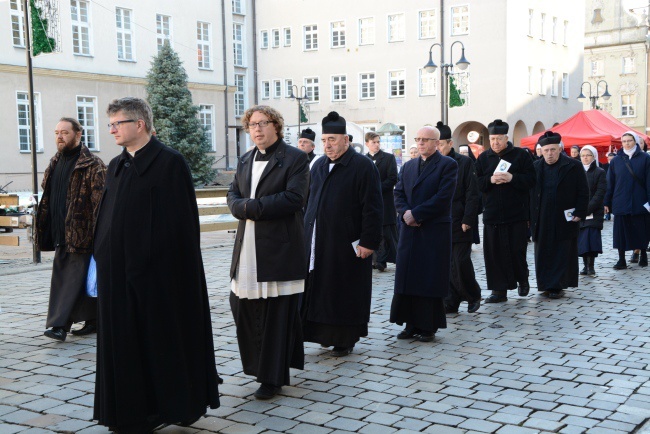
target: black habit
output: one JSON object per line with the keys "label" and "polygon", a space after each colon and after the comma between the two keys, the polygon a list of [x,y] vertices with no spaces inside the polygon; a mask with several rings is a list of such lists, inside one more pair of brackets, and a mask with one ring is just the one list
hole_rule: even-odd
{"label": "black habit", "polygon": [[604,217],[604,207],[603,202],[607,187],[606,182],[606,172],[593,161],[586,172],[586,174],[589,190],[589,202],[587,210],[587,215],[593,217],[579,221],[580,230],[578,238],[578,255],[585,257],[595,257],[602,252],[602,240],[601,231],[603,227]]}
{"label": "black habit", "polygon": [[373,250],[377,249],[381,240],[383,207],[379,174],[373,162],[350,146],[329,170],[331,161],[328,157],[319,158],[311,169],[310,193],[305,216],[305,252],[310,258],[312,237],[315,229],[314,269],[309,273],[302,306],[304,341],[320,343],[327,346],[351,347],[362,337],[367,336],[367,326],[370,316],[372,288],[372,257],[361,259],[351,243],[358,241],[360,246]]}
{"label": "black habit", "polygon": [[397,243],[398,238],[396,222],[396,210],[394,202],[393,190],[398,180],[398,174],[396,160],[393,154],[380,150],[374,155],[368,153],[366,154],[375,164],[379,172],[381,184],[383,207],[383,221],[382,240],[380,246],[373,255],[373,263],[380,264],[385,267],[387,262],[395,263],[396,259]]}
{"label": "black habit", "polygon": [[585,172],[581,162],[570,157],[560,154],[558,161],[550,166],[543,158],[534,163],[537,178],[536,187],[532,190],[531,205],[531,231],[535,247],[535,260],[538,291],[555,291],[578,286],[578,263],[577,242],[579,223],[566,220],[565,211],[574,208],[573,215],[584,220],[587,215],[589,192]]}
{"label": "black habit", "polygon": [[189,169],[181,154],[153,138],[132,157],[125,150],[110,163],[97,223],[94,254],[97,262],[98,290],[98,338],[94,417],[103,425],[130,430],[143,422],[168,423],[190,422],[205,414],[207,407],[218,408],[219,399],[209,303],[201,254],[197,203]]}

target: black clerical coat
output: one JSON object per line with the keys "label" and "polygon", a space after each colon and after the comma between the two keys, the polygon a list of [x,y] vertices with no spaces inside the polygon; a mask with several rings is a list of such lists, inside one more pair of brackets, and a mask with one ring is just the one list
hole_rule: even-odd
{"label": "black clerical coat", "polygon": [[411,210],[413,216],[421,226],[414,227],[401,222],[397,258],[394,292],[398,294],[431,297],[446,297],[448,293],[451,269],[451,207],[457,180],[458,165],[454,159],[443,156],[439,152],[435,152],[419,174],[420,157],[409,161],[402,167],[399,181],[394,192],[396,207],[401,221],[406,210]]}
{"label": "black clerical coat", "polygon": [[[458,171],[456,187],[452,204],[452,240],[454,243],[467,242],[471,243],[474,239],[474,228],[478,221],[478,212],[480,199],[478,189],[475,165],[471,158],[456,152],[452,148],[448,156],[456,161],[458,165]],[[465,232],[461,229],[463,224],[469,225],[472,229]]]}
{"label": "black clerical coat", "polygon": [[309,303],[306,320],[319,323],[339,325],[361,325],[369,322],[372,286],[372,256],[362,259],[356,256],[352,243],[358,240],[361,247],[376,250],[381,242],[383,209],[379,174],[373,162],[350,146],[330,172],[330,160],[325,157],[318,159],[311,170],[310,192],[305,217],[305,250],[309,258],[313,231],[316,227],[315,262],[312,279],[311,294],[305,296]]}
{"label": "black clerical coat", "polygon": [[219,400],[208,295],[201,256],[198,211],[189,168],[181,154],[153,138],[133,158],[125,151],[110,162],[106,178],[106,184],[97,222],[94,253],[97,263],[98,287],[98,339],[94,418],[102,425],[121,427],[140,422],[152,415],[158,415],[160,422],[173,423],[192,420],[204,414],[207,407],[219,407]]}
{"label": "black clerical coat", "polygon": [[392,225],[396,224],[396,210],[394,200],[393,191],[398,179],[398,174],[396,160],[393,154],[379,150],[373,157],[369,153],[365,154],[374,161],[380,176],[383,205],[383,225]]}

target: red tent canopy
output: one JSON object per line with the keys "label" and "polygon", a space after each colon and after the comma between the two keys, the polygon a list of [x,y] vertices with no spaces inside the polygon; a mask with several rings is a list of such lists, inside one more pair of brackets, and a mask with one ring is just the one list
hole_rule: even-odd
{"label": "red tent canopy", "polygon": [[[598,150],[599,156],[599,161],[607,163],[606,154],[621,147],[621,143],[620,139],[623,133],[632,129],[619,121],[607,112],[599,110],[589,110],[579,112],[564,122],[557,125],[546,131],[551,130],[562,135],[562,141],[567,151],[573,145],[577,145],[581,147],[585,145],[592,145]],[[526,137],[521,139],[520,146],[534,150],[539,137],[543,132],[532,136]],[[647,135],[635,132],[650,146],[650,139]]]}

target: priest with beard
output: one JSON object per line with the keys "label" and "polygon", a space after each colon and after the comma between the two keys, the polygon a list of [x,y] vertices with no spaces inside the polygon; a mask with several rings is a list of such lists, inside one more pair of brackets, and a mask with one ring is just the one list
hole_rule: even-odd
{"label": "priest with beard", "polygon": [[537,160],[534,164],[536,175],[536,183],[531,195],[531,232],[534,243],[536,272],[538,290],[550,299],[560,299],[565,288],[578,286],[578,244],[579,222],[586,218],[589,199],[589,189],[584,169],[580,161],[561,153],[560,145],[561,135],[548,130],[537,141],[542,147],[542,159]]}

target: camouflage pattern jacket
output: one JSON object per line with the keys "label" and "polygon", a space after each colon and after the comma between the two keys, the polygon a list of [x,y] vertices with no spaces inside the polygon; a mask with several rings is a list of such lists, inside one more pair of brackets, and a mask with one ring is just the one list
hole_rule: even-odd
{"label": "camouflage pattern jacket", "polygon": [[[97,215],[104,188],[106,172],[106,167],[100,158],[92,154],[87,147],[83,145],[78,159],[73,169],[68,188],[66,198],[65,237],[66,251],[70,253],[92,253],[94,230]],[[40,251],[51,251],[55,249],[50,228],[49,213],[49,205],[51,186],[51,177],[61,154],[57,152],[45,171],[42,184],[43,194],[37,210],[36,220],[35,243]]]}

